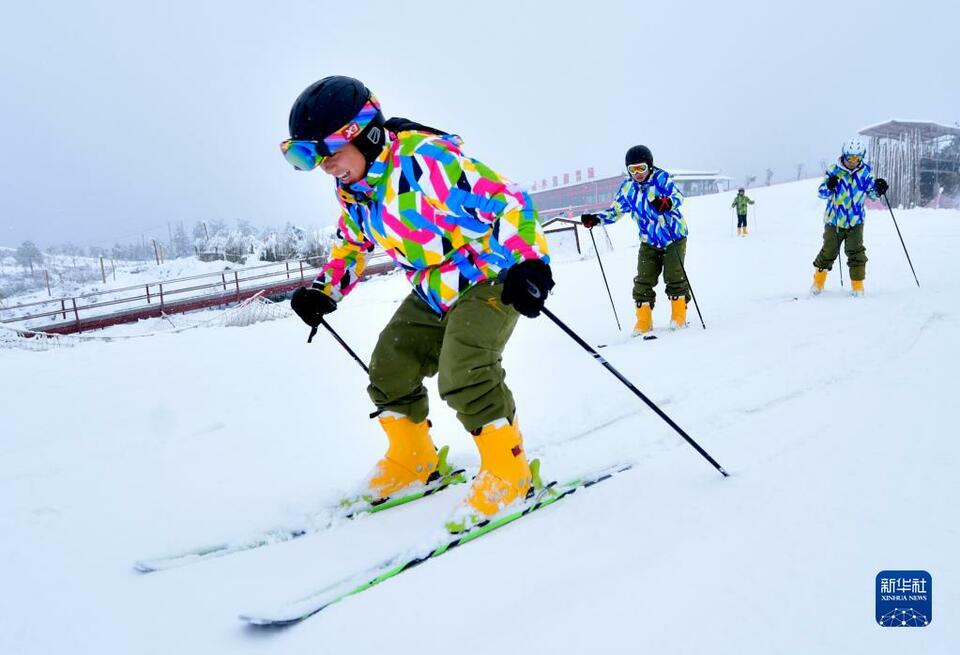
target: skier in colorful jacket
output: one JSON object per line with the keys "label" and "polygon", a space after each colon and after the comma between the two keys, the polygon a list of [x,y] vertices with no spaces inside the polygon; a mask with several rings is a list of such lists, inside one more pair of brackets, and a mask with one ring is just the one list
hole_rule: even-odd
{"label": "skier in colorful jacket", "polygon": [[748,206],[756,203],[745,194],[745,189],[741,187],[738,191],[731,206],[736,209],[737,221],[737,230],[739,236],[747,236],[747,220]]}
{"label": "skier in colorful jacket", "polygon": [[684,197],[667,172],[654,166],[652,152],[645,145],[632,146],[625,154],[625,163],[628,176],[621,185],[610,208],[597,213],[586,213],[581,216],[581,222],[588,230],[601,223],[611,224],[628,214],[638,224],[641,243],[638,258],[638,272],[634,279],[633,296],[636,307],[635,337],[653,329],[652,311],[656,298],[654,289],[662,270],[667,294],[671,301],[671,329],[686,326],[686,310],[690,292],[683,265],[688,229],[680,210]]}
{"label": "skier in colorful jacket", "polygon": [[844,246],[851,281],[852,295],[859,296],[863,294],[867,259],[863,236],[865,216],[864,202],[866,198],[877,199],[888,190],[888,183],[882,178],[875,179],[870,165],[865,163],[866,147],[861,139],[853,138],[843,144],[839,163],[831,166],[819,188],[819,197],[827,200],[822,246],[813,263],[815,270],[811,291],[815,296],[823,290],[827,275],[839,254],[841,242]]}
{"label": "skier in colorful jacket", "polygon": [[529,195],[485,164],[462,153],[461,138],[402,118],[384,119],[378,100],[359,80],[334,75],[309,86],[296,100],[290,114],[290,138],[280,145],[285,157],[298,171],[319,168],[335,178],[337,197],[342,209],[338,225],[338,242],[311,287],[296,290],[290,303],[299,316],[314,329],[358,283],[367,253],[380,246],[402,270],[414,288],[380,334],[370,362],[368,393],[378,409],[378,419],[388,439],[388,447],[351,503],[377,503],[427,491],[458,476],[445,461],[446,446],[438,452],[431,437],[424,378],[439,374],[438,391],[476,441],[482,463],[465,503],[446,524],[452,532],[464,531],[526,495],[534,481],[517,424],[514,398],[505,383],[500,357],[520,315],[538,317],[553,283],[546,239]]}

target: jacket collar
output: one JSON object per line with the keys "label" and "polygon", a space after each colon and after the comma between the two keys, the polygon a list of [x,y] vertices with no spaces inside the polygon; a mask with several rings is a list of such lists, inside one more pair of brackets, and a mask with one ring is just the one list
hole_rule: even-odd
{"label": "jacket collar", "polygon": [[347,186],[342,185],[338,180],[338,188],[350,194],[359,202],[368,202],[374,198],[376,189],[384,180],[390,158],[399,143],[390,132],[386,131],[386,140],[383,148],[378,156],[370,165],[364,178]]}

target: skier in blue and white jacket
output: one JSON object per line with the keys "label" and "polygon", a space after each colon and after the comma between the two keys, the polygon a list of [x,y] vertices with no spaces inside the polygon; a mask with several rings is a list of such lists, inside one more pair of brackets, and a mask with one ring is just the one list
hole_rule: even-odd
{"label": "skier in blue and white jacket", "polygon": [[851,293],[856,296],[863,295],[867,258],[864,243],[865,200],[869,198],[875,200],[886,193],[889,184],[883,179],[874,177],[871,166],[865,162],[866,148],[861,138],[853,138],[844,143],[839,161],[828,170],[818,190],[819,197],[827,201],[824,220],[823,244],[813,263],[815,270],[811,291],[815,296],[822,292],[827,275],[837,258],[842,243],[846,253],[851,283]]}
{"label": "skier in blue and white jacket", "polygon": [[654,166],[651,150],[641,145],[630,147],[625,157],[628,178],[622,183],[609,209],[596,213],[586,213],[581,216],[581,222],[589,230],[600,223],[612,224],[628,213],[638,226],[641,243],[638,258],[638,272],[634,279],[633,296],[636,306],[637,321],[634,330],[634,336],[648,332],[653,328],[652,311],[656,298],[654,290],[662,270],[667,294],[671,301],[671,329],[686,326],[686,307],[691,295],[683,266],[688,228],[680,210],[683,199],[682,194],[667,172]]}

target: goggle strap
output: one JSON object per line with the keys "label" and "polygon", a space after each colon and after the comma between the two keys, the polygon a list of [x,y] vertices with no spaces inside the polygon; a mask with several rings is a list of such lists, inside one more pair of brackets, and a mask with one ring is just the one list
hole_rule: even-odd
{"label": "goggle strap", "polygon": [[376,97],[371,93],[366,103],[350,121],[332,134],[323,139],[323,145],[327,151],[326,155],[331,155],[342,149],[345,144],[351,141],[361,134],[380,111],[380,104]]}

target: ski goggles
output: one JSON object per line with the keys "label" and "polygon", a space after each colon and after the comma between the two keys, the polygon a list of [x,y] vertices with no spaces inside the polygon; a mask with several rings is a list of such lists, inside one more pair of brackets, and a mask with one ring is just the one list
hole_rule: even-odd
{"label": "ski goggles", "polygon": [[318,167],[329,155],[320,154],[321,143],[317,141],[287,139],[280,144],[281,150],[285,159],[296,169],[302,171],[309,171]]}
{"label": "ski goggles", "polygon": [[650,168],[649,164],[645,162],[640,163],[627,165],[627,169],[628,173],[632,175],[637,174],[642,174],[648,172]]}
{"label": "ski goggles", "polygon": [[380,105],[375,96],[371,93],[367,101],[353,119],[336,131],[322,140],[288,139],[280,144],[281,151],[286,160],[297,170],[308,171],[315,169],[327,158],[333,155],[363,132],[366,128],[380,112]]}
{"label": "ski goggles", "polygon": [[844,159],[849,163],[853,165],[858,165],[862,160],[862,156],[854,154],[844,156]]}

